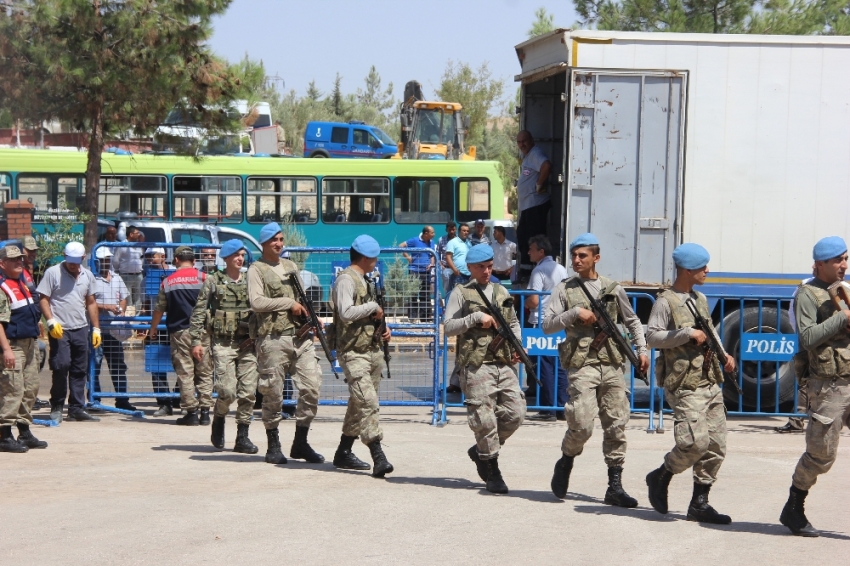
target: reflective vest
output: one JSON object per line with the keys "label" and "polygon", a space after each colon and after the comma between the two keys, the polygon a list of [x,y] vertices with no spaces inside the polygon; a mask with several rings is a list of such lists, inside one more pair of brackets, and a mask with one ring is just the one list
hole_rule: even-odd
{"label": "reflective vest", "polygon": [[24,267],[21,276],[23,279],[33,298],[37,298],[38,296],[36,289],[36,285],[33,277],[31,273]]}
{"label": "reflective vest", "polygon": [[214,336],[224,338],[245,338],[249,335],[248,324],[250,313],[250,306],[247,291],[247,276],[242,276],[239,281],[234,281],[223,271],[218,271],[210,276],[211,283],[214,285],[213,290],[208,299],[208,307],[210,315],[210,331]]}
{"label": "reflective vest", "polygon": [[35,338],[40,335],[38,324],[41,318],[41,311],[39,305],[34,301],[33,297],[22,278],[16,279],[9,279],[0,277],[0,285],[7,298],[10,310],[9,322],[5,326],[5,332],[8,339],[12,340],[16,339]]}
{"label": "reflective vest", "polygon": [[[364,353],[378,349],[381,345],[373,341],[376,322],[369,316],[350,322],[343,322],[338,315],[336,306],[332,304],[334,322],[335,346],[338,352],[346,352],[353,351],[357,353]],[[337,280],[344,275],[351,278],[355,285],[354,306],[358,306],[375,301],[371,286],[366,284],[364,276],[350,266],[339,273]]]}
{"label": "reflective vest", "polygon": [[[512,348],[506,340],[495,353],[489,351],[488,347],[497,334],[493,328],[484,328],[477,325],[458,335],[456,340],[457,362],[459,367],[470,366],[476,368],[487,362],[493,362],[510,365]],[[486,312],[486,306],[475,288],[478,283],[474,280],[460,287],[460,291],[464,300],[460,316],[465,317],[476,312]],[[515,317],[513,309],[513,300],[502,285],[494,283],[491,301],[493,307],[499,309],[504,319],[509,322]]]}
{"label": "reflective vest", "polygon": [[[592,325],[575,324],[567,334],[567,338],[558,347],[560,362],[569,369],[578,369],[585,365],[601,363],[620,367],[623,363],[623,358],[614,340],[610,338],[596,350],[589,348],[599,331]],[[606,277],[599,275],[601,290],[597,298],[603,304],[606,311],[615,324],[619,324],[620,320],[619,302],[615,293],[618,283]],[[564,287],[562,294],[567,310],[577,307],[592,310],[590,302],[574,276],[564,281]]]}
{"label": "reflective vest", "polygon": [[[850,334],[846,327],[823,343],[808,351],[810,378],[822,379],[843,378],[850,378]],[[837,310],[827,291],[809,284],[799,286],[798,296],[800,292],[807,292],[814,300],[817,305],[817,313],[816,324],[821,324],[832,316]]]}
{"label": "reflective vest", "polygon": [[[656,363],[656,374],[659,384],[669,391],[686,390],[696,390],[704,379],[710,384],[723,382],[723,374],[718,360],[713,358],[710,371],[705,371],[703,367],[704,361],[704,347],[689,339],[688,343],[672,348],[662,349]],[[659,294],[658,298],[665,298],[669,305],[675,329],[692,328],[697,326],[691,313],[677,294],[667,289]],[[707,300],[702,293],[694,291],[696,307],[699,313],[707,320],[711,320]]]}
{"label": "reflective vest", "polygon": [[[290,310],[285,311],[263,312],[254,312],[250,320],[250,327],[251,336],[255,338],[270,335],[292,335],[297,324]],[[289,298],[297,301],[296,292],[289,278],[284,278],[269,265],[261,260],[253,262],[249,269],[255,269],[259,271],[263,280],[263,295],[269,298]],[[286,272],[294,272],[298,275],[298,267],[294,262],[281,258],[280,263]]]}

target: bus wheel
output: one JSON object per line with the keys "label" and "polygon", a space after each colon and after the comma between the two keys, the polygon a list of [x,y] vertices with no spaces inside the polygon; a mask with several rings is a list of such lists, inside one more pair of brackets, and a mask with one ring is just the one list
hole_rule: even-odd
{"label": "bus wheel", "polygon": [[778,386],[779,392],[778,400],[780,405],[793,399],[796,385],[796,377],[792,361],[782,362],[761,361],[761,375],[759,380],[759,361],[740,361],[742,318],[744,333],[776,333],[778,321],[780,333],[792,335],[795,331],[791,324],[788,311],[783,309],[778,320],[776,307],[762,307],[761,328],[759,330],[759,310],[757,306],[746,306],[743,311],[737,310],[726,315],[723,325],[722,343],[727,352],[741,364],[743,376],[743,407],[738,407],[738,395],[732,386],[724,386],[724,396],[730,410],[755,409],[759,406],[761,410],[777,410],[776,393]]}

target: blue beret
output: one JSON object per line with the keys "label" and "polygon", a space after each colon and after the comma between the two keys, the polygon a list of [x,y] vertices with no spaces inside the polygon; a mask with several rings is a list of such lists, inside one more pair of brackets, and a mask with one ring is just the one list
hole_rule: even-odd
{"label": "blue beret", "polygon": [[492,247],[488,244],[477,244],[469,250],[466,256],[466,264],[476,264],[492,260],[494,256]]}
{"label": "blue beret", "polygon": [[571,250],[577,247],[580,247],[594,245],[599,245],[599,242],[596,236],[591,233],[584,233],[575,238],[569,245],[569,249]]}
{"label": "blue beret", "polygon": [[357,237],[352,244],[353,249],[365,257],[370,258],[377,258],[380,254],[380,245],[374,238],[365,234]]}
{"label": "blue beret", "polygon": [[682,268],[694,270],[703,268],[710,262],[710,253],[702,246],[695,243],[683,243],[674,250],[672,255],[675,265]]}
{"label": "blue beret", "polygon": [[221,258],[226,258],[240,251],[240,250],[245,249],[245,245],[238,239],[230,239],[223,244],[220,250],[219,254]]}
{"label": "blue beret", "polygon": [[813,259],[816,261],[825,261],[842,255],[848,249],[844,240],[838,236],[832,236],[823,238],[816,243],[813,249]]}
{"label": "blue beret", "polygon": [[263,244],[272,238],[278,233],[283,232],[279,224],[275,222],[272,222],[267,224],[261,229],[260,234],[259,243]]}

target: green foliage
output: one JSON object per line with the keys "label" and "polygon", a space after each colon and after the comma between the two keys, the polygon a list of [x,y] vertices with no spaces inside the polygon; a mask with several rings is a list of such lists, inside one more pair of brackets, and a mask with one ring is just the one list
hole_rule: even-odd
{"label": "green foliage", "polygon": [[487,63],[483,63],[478,69],[474,69],[469,64],[449,60],[437,92],[439,100],[461,103],[464,113],[470,118],[470,127],[466,145],[478,145],[483,139],[490,110],[502,97],[505,86],[502,80],[493,78]]}
{"label": "green foliage", "polygon": [[[394,254],[393,260],[385,264],[388,273],[384,274],[384,279],[387,307],[401,308],[405,306],[410,299],[418,294],[420,286],[420,280],[416,275],[412,275],[409,271],[409,266],[407,261],[402,254]],[[394,242],[393,247],[397,247]]]}
{"label": "green foliage", "polygon": [[555,30],[554,21],[554,15],[547,13],[546,7],[540,6],[535,12],[535,20],[527,32],[527,38],[533,38]]}
{"label": "green foliage", "polygon": [[[301,228],[297,224],[290,222],[280,222],[281,232],[283,237],[284,245],[288,247],[306,247],[308,244],[306,236]],[[292,253],[289,259],[298,265],[299,270],[303,270],[309,254],[305,253]]]}
{"label": "green foliage", "polygon": [[[45,231],[34,235],[39,248],[37,252],[34,277],[36,281],[40,280],[47,268],[59,263],[63,260],[64,247],[71,241],[83,242],[83,234],[79,230],[79,224],[88,222],[92,218],[88,215],[75,210],[74,215],[64,216],[57,220],[51,219],[45,219]],[[87,247],[87,252],[92,248]]]}
{"label": "green foliage", "polygon": [[240,82],[224,63],[214,57],[204,42],[210,37],[212,17],[225,11],[231,0],[183,0],[179,2],[153,2],[149,0],[19,0],[3,2],[0,12],[0,107],[12,109],[12,117],[36,122],[58,119],[86,132],[89,137],[85,212],[92,218],[86,225],[85,240],[90,247],[95,241],[101,159],[105,136],[131,131],[138,135],[147,134],[157,127],[174,106],[178,105],[197,122],[212,131],[233,129],[234,118],[223,110],[239,93]]}

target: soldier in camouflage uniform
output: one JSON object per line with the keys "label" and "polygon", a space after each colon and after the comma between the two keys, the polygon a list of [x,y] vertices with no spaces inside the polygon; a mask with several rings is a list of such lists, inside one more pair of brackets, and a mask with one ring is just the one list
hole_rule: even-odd
{"label": "soldier in camouflage uniform", "polygon": [[470,249],[465,259],[472,278],[468,283],[456,286],[450,294],[444,317],[444,331],[447,336],[457,336],[456,348],[461,387],[465,396],[469,426],[475,434],[476,443],[468,451],[468,456],[476,465],[479,477],[486,482],[486,489],[493,493],[508,493],[508,488],[503,479],[498,464],[498,456],[501,447],[523,422],[526,412],[525,398],[520,388],[516,366],[518,356],[506,341],[493,352],[489,347],[495,336],[496,320],[488,311],[475,287],[480,286],[494,308],[500,309],[503,318],[508,321],[515,336],[521,340],[521,332],[513,306],[513,302],[506,289],[498,283],[490,283],[493,263],[493,248],[488,244],[478,244]]}
{"label": "soldier in camouflage uniform", "polygon": [[[695,327],[695,319],[684,303],[689,300],[695,303],[697,311],[707,320],[711,319],[705,295],[693,290],[694,286],[703,284],[708,272],[709,252],[699,244],[685,243],[672,252],[678,274],[671,288],[659,294],[650,314],[647,337],[648,346],[662,350],[656,365],[657,384],[665,388],[667,402],[673,408],[675,448],[665,456],[664,464],[646,476],[650,503],[662,515],[668,512],[667,491],[672,476],[693,467],[693,495],[687,511],[688,520],[718,524],[730,524],[730,516],[717,513],[708,502],[708,495],[726,455],[726,418],[722,389],[723,375],[719,361],[712,356],[707,356],[705,347],[706,335]],[[735,371],[735,360],[726,353],[723,370],[729,372]]]}
{"label": "soldier in camouflage uniform", "polygon": [[822,239],[814,246],[815,278],[800,286],[795,303],[795,312],[800,346],[808,355],[808,380],[807,384],[809,424],[806,430],[806,450],[797,463],[793,476],[788,499],[779,519],[794,535],[814,537],[819,535],[805,516],[804,503],[809,490],[816,482],[819,475],[828,472],[836,460],[840,433],[845,425],[850,427],[850,310],[839,310],[833,302],[827,290],[830,285],[845,279],[848,263],[847,245],[842,238],[835,236]]}
{"label": "soldier in camouflage uniform", "polygon": [[385,315],[375,299],[373,284],[365,276],[374,271],[380,251],[379,243],[369,235],[360,235],[354,241],[350,250],[351,265],[336,276],[332,293],[334,324],[333,339],[350,394],[340,442],[333,460],[334,467],[345,469],[368,470],[370,465],[356,457],[352,451],[353,445],[358,436],[369,447],[374,465],[372,476],[383,477],[394,470],[380,446],[383,435],[379,422],[379,406],[378,391],[384,364],[381,349],[381,342],[390,340],[390,331],[388,327],[382,336],[375,337],[376,329]]}
{"label": "soldier in camouflage uniform", "polygon": [[[2,374],[0,374],[0,451],[20,453],[27,452],[29,448],[47,448],[47,443],[37,439],[30,430],[32,405],[37,395],[39,385],[36,357],[36,339],[39,333],[38,325],[41,318],[41,311],[22,276],[23,254],[16,246],[6,246],[0,249],[0,269],[2,273],[0,280],[0,338],[4,361]],[[17,440],[13,436],[11,428],[16,423],[20,434]]]}
{"label": "soldier in camouflage uniform", "polygon": [[[565,407],[568,429],[563,439],[561,458],[556,464],[551,484],[552,491],[560,500],[566,496],[574,458],[582,453],[584,445],[592,434],[597,410],[603,429],[603,453],[608,469],[609,486],[603,499],[606,504],[630,508],[637,506],[637,501],[626,493],[622,486],[622,472],[627,444],[625,430],[630,415],[629,392],[623,373],[624,358],[611,337],[597,348],[591,347],[597,336],[596,318],[588,299],[574,277],[559,283],[553,291],[544,314],[543,329],[546,334],[567,331],[567,339],[559,344],[559,360],[569,375],[569,401]],[[598,238],[587,232],[576,238],[570,245],[572,267],[588,289],[604,305],[615,324],[622,321],[628,329],[636,346],[642,371],[648,371],[649,362],[642,324],[632,309],[624,289],[617,283],[596,273],[596,265],[600,259]]]}
{"label": "soldier in camouflage uniform", "polygon": [[225,443],[225,418],[233,401],[237,402],[236,422],[237,430],[234,452],[253,454],[258,453],[258,448],[250,441],[248,433],[251,420],[258,378],[256,357],[252,340],[249,336],[248,322],[250,310],[247,292],[247,277],[241,273],[246,253],[244,244],[239,239],[231,239],[223,244],[219,253],[226,266],[223,271],[215,271],[207,277],[194,308],[190,323],[193,357],[200,361],[205,354],[202,341],[205,334],[210,335],[216,377],[215,390],[219,396],[215,404],[211,432],[211,443],[221,450]]}
{"label": "soldier in camouflage uniform", "polygon": [[288,461],[281,450],[278,427],[281,417],[285,376],[289,372],[299,393],[295,416],[296,420],[295,436],[290,453],[291,458],[305,460],[310,463],[323,463],[325,458],[313,450],[307,440],[310,425],[317,411],[322,372],[319,365],[312,334],[299,335],[307,309],[296,300],[296,292],[290,277],[300,277],[298,266],[293,261],[279,258],[284,244],[280,226],[276,223],[269,223],[261,229],[260,240],[263,250],[262,257],[251,265],[247,273],[249,302],[253,313],[250,324],[251,337],[255,338],[259,372],[258,389],[263,396],[262,412],[268,443],[265,462],[275,464],[284,464]]}

